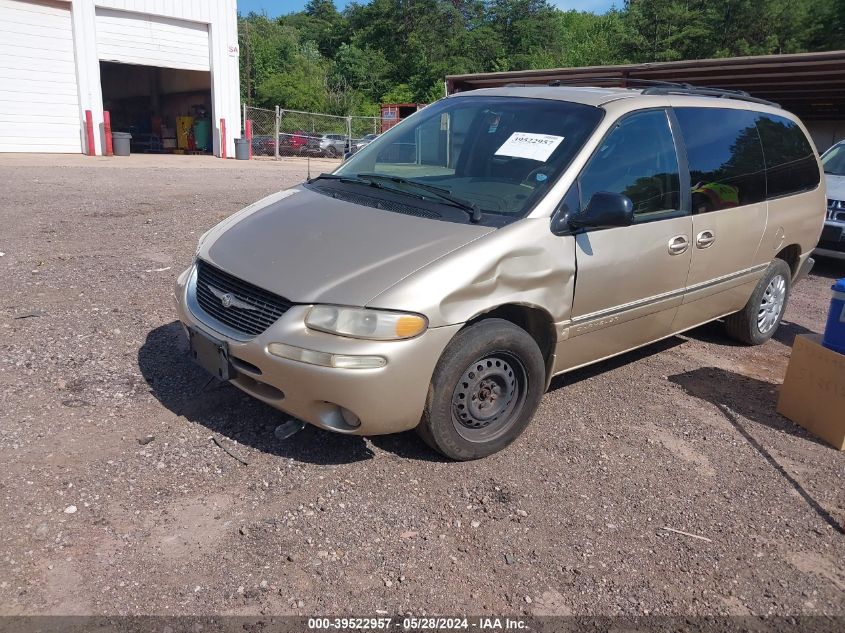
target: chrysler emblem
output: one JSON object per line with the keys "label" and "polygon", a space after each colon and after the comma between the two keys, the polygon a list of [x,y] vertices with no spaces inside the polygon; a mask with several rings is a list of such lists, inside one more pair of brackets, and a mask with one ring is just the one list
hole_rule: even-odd
{"label": "chrysler emblem", "polygon": [[257,307],[251,304],[241,300],[236,297],[231,293],[225,292],[207,283],[206,286],[211,293],[220,300],[221,304],[224,308],[234,307],[246,310],[257,310]]}

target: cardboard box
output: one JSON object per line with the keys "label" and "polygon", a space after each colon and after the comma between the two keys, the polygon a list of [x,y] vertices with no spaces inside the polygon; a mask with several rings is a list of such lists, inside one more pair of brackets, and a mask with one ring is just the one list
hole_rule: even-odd
{"label": "cardboard box", "polygon": [[786,375],[780,393],[777,411],[840,450],[845,450],[845,355],[821,346],[821,336],[812,334],[796,336]]}

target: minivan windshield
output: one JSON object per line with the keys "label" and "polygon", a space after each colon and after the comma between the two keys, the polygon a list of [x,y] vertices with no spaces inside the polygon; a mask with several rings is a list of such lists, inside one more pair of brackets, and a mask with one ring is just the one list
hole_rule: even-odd
{"label": "minivan windshield", "polygon": [[595,107],[557,100],[508,97],[467,96],[444,99],[425,108],[389,130],[364,147],[335,172],[345,186],[354,187],[362,181],[376,181],[384,188],[453,207],[462,207],[478,220],[479,214],[495,214],[516,218],[526,215],[568,165],[601,120],[603,111]]}
{"label": "minivan windshield", "polygon": [[845,143],[841,143],[832,147],[822,156],[821,160],[826,174],[841,176],[845,176]]}

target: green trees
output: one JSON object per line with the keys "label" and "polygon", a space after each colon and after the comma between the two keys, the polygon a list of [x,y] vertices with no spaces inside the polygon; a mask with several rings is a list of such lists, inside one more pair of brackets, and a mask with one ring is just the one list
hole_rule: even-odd
{"label": "green trees", "polygon": [[294,52],[290,57],[290,63],[285,64],[280,70],[269,75],[256,86],[255,95],[258,101],[265,104],[284,104],[288,108],[308,111],[325,112],[327,108],[327,73],[328,63],[316,48],[314,42],[306,42],[302,44],[297,44]]}
{"label": "green trees", "polygon": [[242,96],[247,103],[341,114],[376,114],[380,102],[429,102],[443,96],[443,77],[448,74],[689,59],[834,49],[845,39],[845,2],[841,0],[626,0],[623,6],[601,15],[578,11],[561,11],[545,0],[357,0],[340,13],[331,0],[309,0],[303,11],[272,19],[253,13],[239,17],[239,29]]}
{"label": "green trees", "polygon": [[797,52],[838,48],[842,42],[834,34],[842,35],[843,12],[841,0],[627,0],[624,14],[625,30],[623,41],[623,54],[632,61],[664,61]]}

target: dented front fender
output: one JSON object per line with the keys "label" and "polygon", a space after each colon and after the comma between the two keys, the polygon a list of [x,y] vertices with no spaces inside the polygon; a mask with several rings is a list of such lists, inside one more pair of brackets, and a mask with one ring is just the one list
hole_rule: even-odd
{"label": "dented front fender", "polygon": [[369,302],[370,307],[404,310],[426,314],[432,328],[462,323],[502,305],[513,304],[535,307],[546,311],[556,324],[570,319],[575,280],[575,244],[572,236],[555,236],[549,231],[549,218],[527,218],[488,234],[444,256],[401,280]]}

